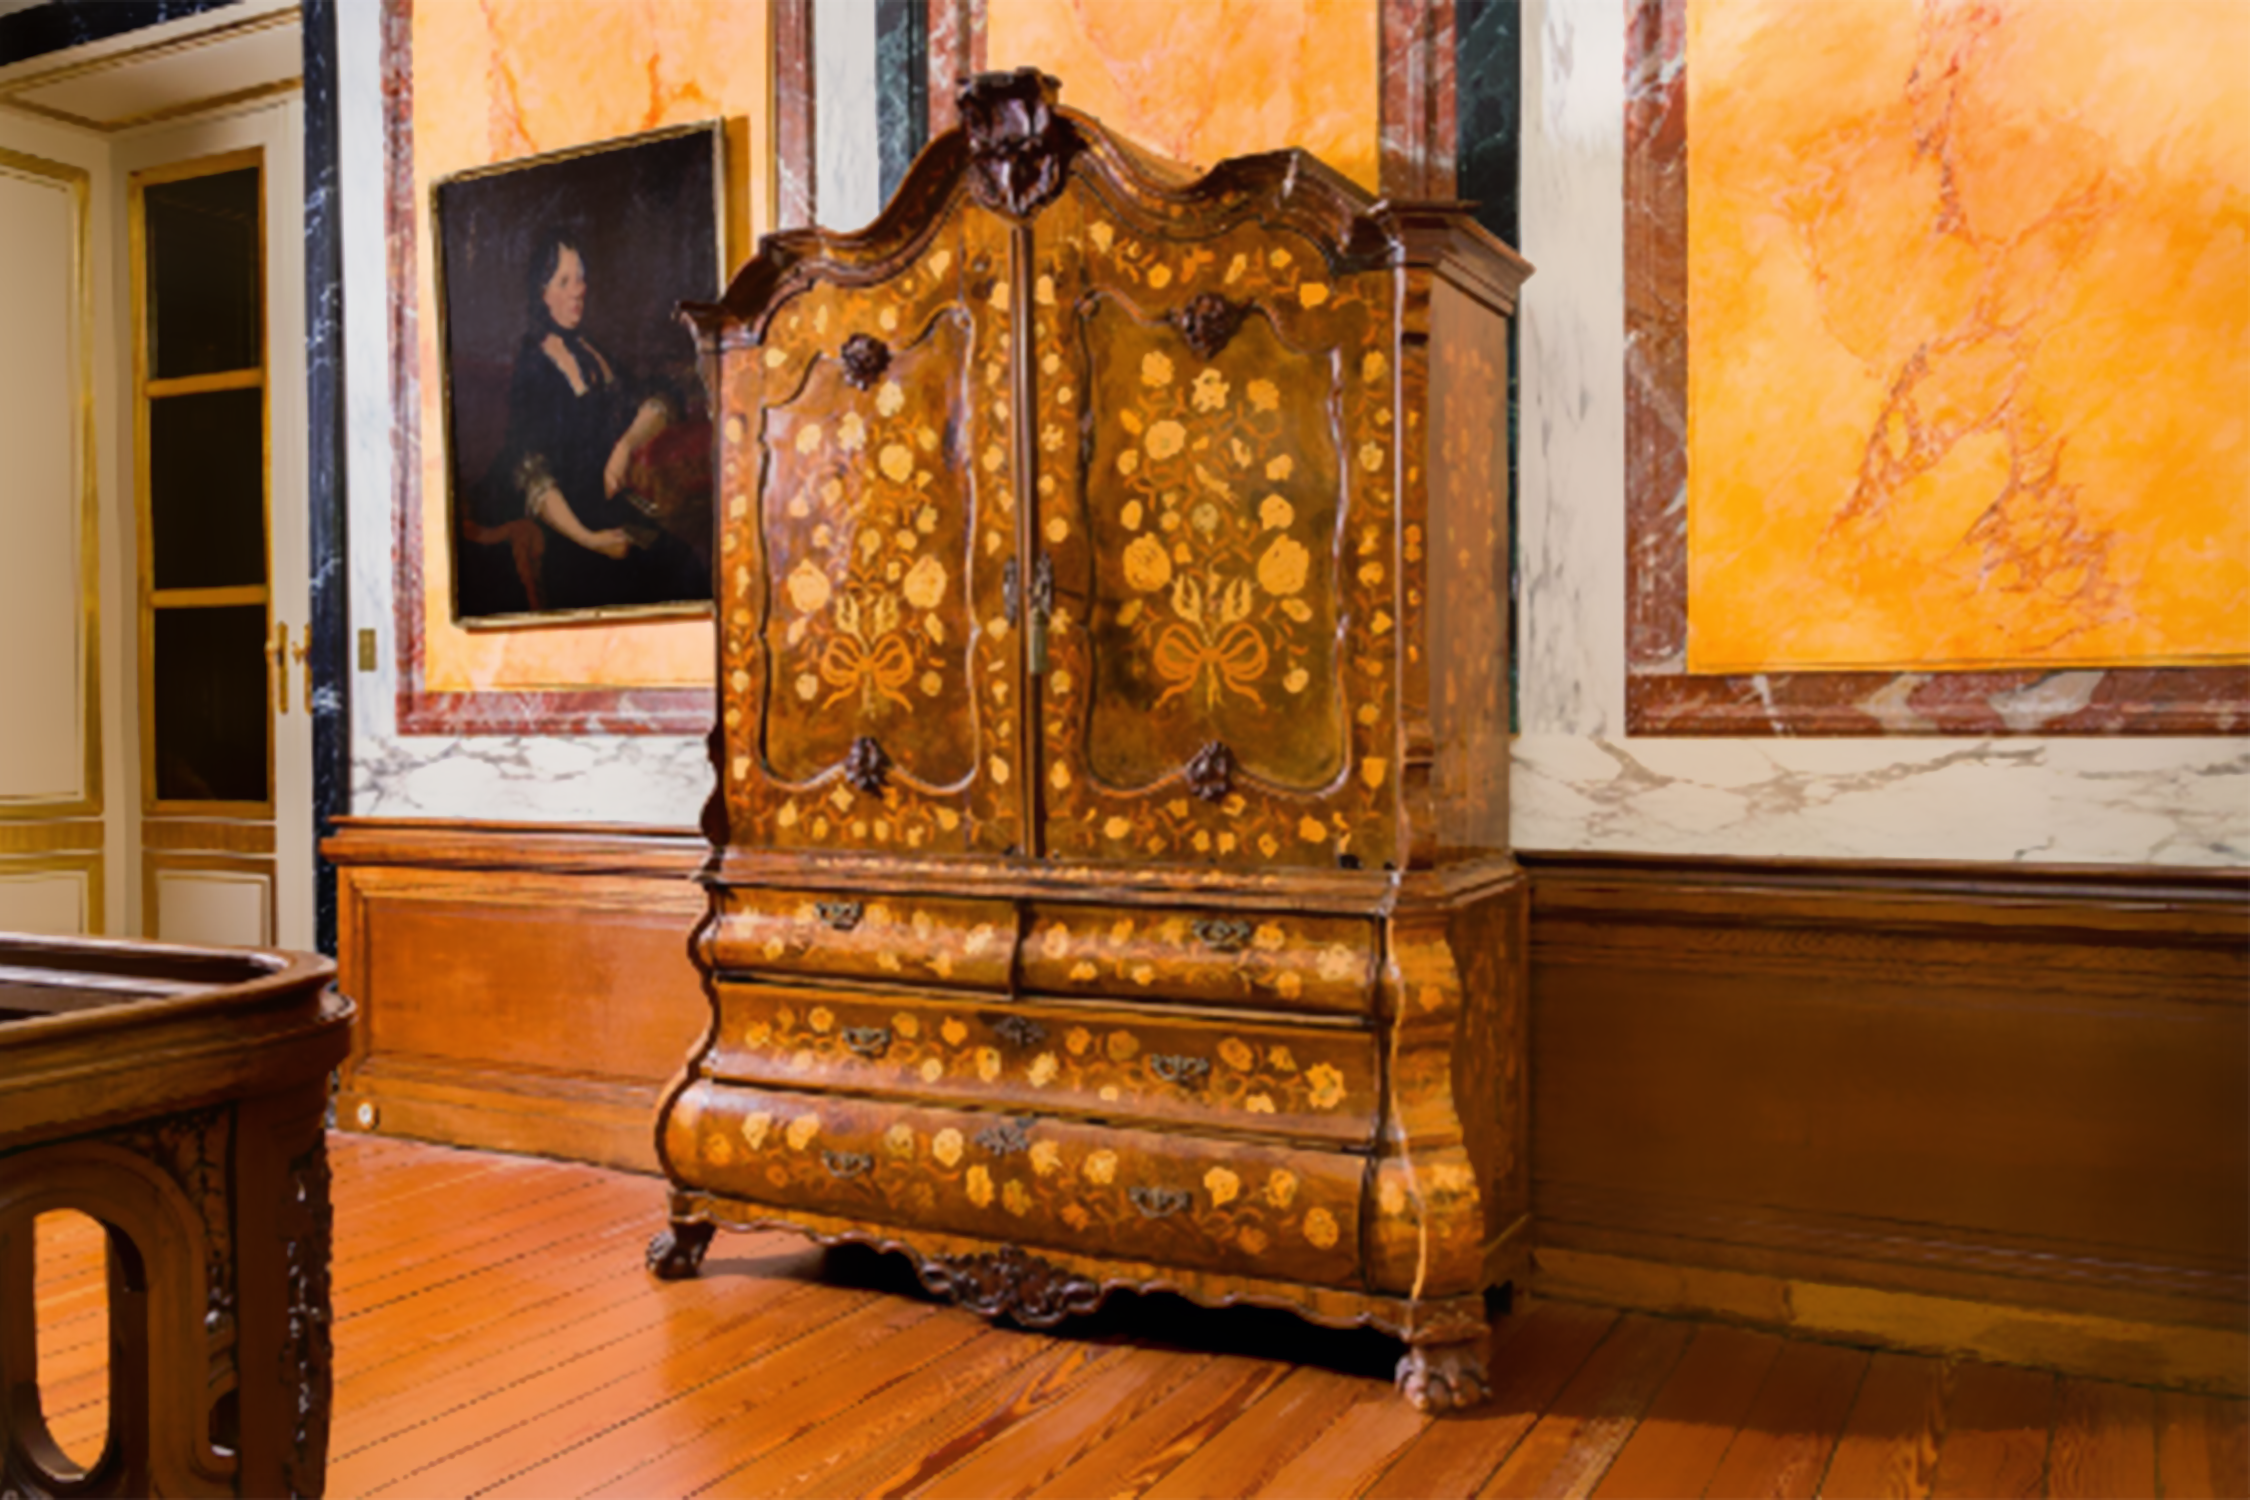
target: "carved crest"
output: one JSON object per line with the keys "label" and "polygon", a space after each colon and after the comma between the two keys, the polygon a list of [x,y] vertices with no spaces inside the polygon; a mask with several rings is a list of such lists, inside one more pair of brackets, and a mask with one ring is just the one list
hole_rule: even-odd
{"label": "carved crest", "polygon": [[996,1252],[923,1261],[918,1268],[922,1285],[935,1294],[947,1296],[981,1316],[1009,1319],[1026,1328],[1047,1328],[1074,1314],[1090,1313],[1098,1306],[1104,1293],[1097,1283],[1070,1273],[1010,1245]]}
{"label": "carved crest", "polygon": [[1244,321],[1248,308],[1216,293],[1204,291],[1172,315],[1172,320],[1192,350],[1203,360],[1213,359],[1224,349]]}
{"label": "carved crest", "polygon": [[840,356],[845,381],[856,389],[863,391],[871,389],[887,370],[891,357],[888,347],[881,341],[865,333],[855,333],[843,343]]}
{"label": "carved crest", "polygon": [[885,787],[891,762],[887,754],[873,737],[861,736],[852,743],[844,762],[844,776],[849,783],[863,793],[878,796]]}
{"label": "carved crest", "polygon": [[1071,157],[1081,144],[1077,131],[1053,109],[1059,81],[1027,66],[1014,71],[979,74],[964,85],[958,97],[960,116],[968,130],[971,159],[968,181],[972,197],[985,207],[1020,219],[1031,215],[1060,192]]}
{"label": "carved crest", "polygon": [[1224,799],[1231,793],[1237,763],[1231,750],[1224,742],[1214,740],[1205,744],[1186,765],[1185,772],[1190,790],[1202,801],[1214,803]]}

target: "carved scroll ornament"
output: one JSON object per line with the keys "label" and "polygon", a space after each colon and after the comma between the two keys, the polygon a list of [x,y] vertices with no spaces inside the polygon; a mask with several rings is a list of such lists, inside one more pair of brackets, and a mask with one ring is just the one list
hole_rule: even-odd
{"label": "carved scroll ornament", "polygon": [[1026,1328],[1047,1328],[1072,1315],[1092,1312],[1103,1298],[1097,1283],[1070,1273],[1010,1245],[996,1252],[923,1261],[918,1268],[922,1284],[933,1293],[946,1296],[984,1317],[1005,1317]]}
{"label": "carved scroll ornament", "polygon": [[986,208],[1017,218],[1027,218],[1060,193],[1070,160],[1081,144],[1076,130],[1053,109],[1059,81],[1028,66],[1011,72],[983,73],[972,78],[959,94],[959,113],[968,130],[971,158],[968,183],[972,197]]}

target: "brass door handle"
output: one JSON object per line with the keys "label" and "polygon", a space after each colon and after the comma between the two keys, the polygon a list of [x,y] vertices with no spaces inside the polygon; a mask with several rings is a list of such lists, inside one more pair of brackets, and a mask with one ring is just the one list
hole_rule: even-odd
{"label": "brass door handle", "polygon": [[289,655],[289,628],[286,623],[278,620],[273,623],[273,635],[263,648],[274,682],[275,708],[276,714],[287,714],[290,700],[288,675]]}

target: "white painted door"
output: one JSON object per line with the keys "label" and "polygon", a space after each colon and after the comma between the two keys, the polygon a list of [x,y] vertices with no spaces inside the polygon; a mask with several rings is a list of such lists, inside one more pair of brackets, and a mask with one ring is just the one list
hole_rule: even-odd
{"label": "white painted door", "polygon": [[134,432],[130,535],[134,545],[142,931],[163,940],[309,947],[313,940],[309,630],[300,101],[295,93],[224,117],[136,134],[118,143],[113,161],[129,240],[121,308],[130,308],[123,357],[131,373]]}
{"label": "white painted door", "polygon": [[105,514],[114,491],[103,450],[116,416],[105,333],[110,332],[108,154],[104,141],[35,120],[0,116],[0,351],[0,601],[0,824],[0,929],[71,934],[118,931],[130,905],[116,872],[123,842],[114,786],[116,695],[102,690],[117,681],[119,616],[105,605]]}

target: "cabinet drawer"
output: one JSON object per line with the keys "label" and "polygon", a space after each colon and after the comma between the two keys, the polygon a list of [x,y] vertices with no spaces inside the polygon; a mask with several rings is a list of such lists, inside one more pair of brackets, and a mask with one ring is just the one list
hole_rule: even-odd
{"label": "cabinet drawer", "polygon": [[923,1107],[868,1099],[788,1093],[704,1080],[690,1086],[667,1117],[665,1147],[672,1175],[685,1186],[758,1204],[812,1211],[881,1226],[903,1226],[1117,1258],[1333,1284],[1356,1280],[1363,1157],[986,1112]]}
{"label": "cabinet drawer", "polygon": [[711,964],[718,970],[1004,989],[1009,983],[1017,926],[1014,908],[1006,902],[731,887],[716,893],[720,917],[708,940]]}
{"label": "cabinet drawer", "polygon": [[1110,1119],[1173,1123],[1351,1146],[1371,1143],[1379,1104],[1374,1034],[1364,1030],[1210,1019],[1157,1010],[837,993],[759,984],[721,982],[719,1037],[706,1069],[718,1076],[780,1087],[902,1093],[923,1099]]}
{"label": "cabinet drawer", "polygon": [[1046,904],[1033,906],[1022,961],[1023,986],[1044,993],[1167,998],[1276,1010],[1359,1015],[1374,1011],[1374,925],[1365,919],[1264,913],[1202,913],[1129,908]]}

